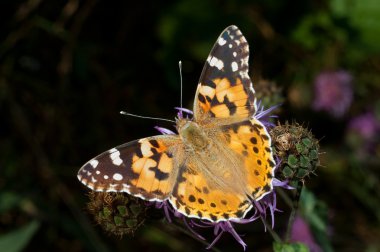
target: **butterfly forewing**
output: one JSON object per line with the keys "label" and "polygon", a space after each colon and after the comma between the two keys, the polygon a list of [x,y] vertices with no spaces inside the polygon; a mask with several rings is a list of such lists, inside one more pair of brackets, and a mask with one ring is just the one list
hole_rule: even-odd
{"label": "butterfly forewing", "polygon": [[248,68],[249,48],[246,40],[240,31],[236,26],[228,26],[222,33],[217,40],[208,57],[202,72],[195,97],[194,106],[194,116],[197,121],[207,120],[209,118],[229,118],[238,121],[248,118],[254,114],[256,110],[256,105],[253,86],[248,73]]}
{"label": "butterfly forewing", "polygon": [[112,149],[103,153],[86,163],[78,172],[78,179],[88,187],[96,191],[119,192],[126,192],[144,199],[161,201],[168,197],[172,189],[175,182],[175,163],[174,156],[176,156],[177,148],[180,146],[178,136],[174,135],[161,135],[142,139],[130,142]]}

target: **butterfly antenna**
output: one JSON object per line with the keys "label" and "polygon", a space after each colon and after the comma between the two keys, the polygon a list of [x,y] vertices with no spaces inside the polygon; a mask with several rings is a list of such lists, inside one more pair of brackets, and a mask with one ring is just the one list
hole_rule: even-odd
{"label": "butterfly antenna", "polygon": [[182,74],[182,61],[179,61],[179,65],[180,79],[180,105],[181,109],[183,107],[182,98],[183,89]]}
{"label": "butterfly antenna", "polygon": [[146,119],[158,120],[171,122],[175,123],[177,123],[173,120],[162,118],[153,117],[143,116],[138,115],[129,113],[124,111],[120,111],[120,114],[130,116],[139,118]]}

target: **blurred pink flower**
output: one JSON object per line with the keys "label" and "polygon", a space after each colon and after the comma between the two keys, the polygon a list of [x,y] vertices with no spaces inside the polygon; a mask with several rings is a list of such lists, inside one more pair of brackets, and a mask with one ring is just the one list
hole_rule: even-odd
{"label": "blurred pink flower", "polygon": [[367,112],[362,114],[351,119],[348,126],[349,130],[353,131],[357,133],[363,138],[369,140],[379,135],[380,133],[380,122],[376,117],[373,112]]}
{"label": "blurred pink flower", "polygon": [[322,250],[319,246],[315,241],[312,233],[308,224],[303,218],[298,215],[297,215],[292,226],[291,239],[292,242],[301,242],[309,247],[310,251],[313,252],[322,252]]}
{"label": "blurred pink flower", "polygon": [[346,71],[342,70],[338,71],[331,71],[321,72],[315,79],[314,84],[315,96],[313,104],[313,109],[318,110],[323,110],[338,118],[342,117],[346,112],[350,106],[353,98],[352,83],[352,75]]}

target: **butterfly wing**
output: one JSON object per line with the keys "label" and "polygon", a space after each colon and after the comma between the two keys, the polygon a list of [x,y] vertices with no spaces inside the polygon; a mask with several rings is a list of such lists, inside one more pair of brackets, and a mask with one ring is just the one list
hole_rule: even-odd
{"label": "butterfly wing", "polygon": [[251,199],[258,200],[273,190],[272,180],[274,176],[275,162],[271,145],[271,139],[269,134],[263,124],[258,120],[252,117],[252,119],[228,125],[222,126],[222,135],[226,141],[226,147],[238,156],[243,162],[244,171],[246,183],[246,189]]}
{"label": "butterfly wing", "polygon": [[208,57],[202,72],[196,93],[194,104],[194,116],[196,121],[200,122],[212,118],[226,118],[237,121],[248,118],[254,114],[256,110],[256,102],[252,85],[248,72],[248,68],[249,48],[246,40],[240,31],[236,26],[228,26],[222,33],[217,40]]}
{"label": "butterfly wing", "polygon": [[248,43],[240,31],[236,26],[230,26],[225,29],[217,40],[207,59],[198,86],[194,103],[194,121],[203,127],[211,143],[208,157],[202,158],[202,154],[198,153],[192,158],[188,158],[179,170],[177,182],[169,199],[173,206],[180,212],[187,216],[205,219],[215,222],[226,220],[243,218],[252,207],[252,200],[259,200],[273,189],[272,180],[274,173],[275,164],[272,153],[270,136],[261,122],[254,118],[256,110],[256,101],[251,81],[248,75],[248,60],[249,54]]}
{"label": "butterfly wing", "polygon": [[181,166],[177,182],[169,199],[173,207],[178,211],[186,216],[196,218],[208,220],[212,222],[216,222],[234,219],[241,219],[253,206],[245,194],[239,194],[229,190],[225,187],[213,187],[214,183],[206,177],[204,173],[198,172],[197,162],[191,162],[191,161]]}
{"label": "butterfly wing", "polygon": [[275,164],[271,147],[271,140],[268,133],[262,123],[253,117],[253,119],[222,126],[218,129],[213,129],[213,143],[207,152],[201,153],[188,154],[186,159],[179,169],[177,182],[169,199],[172,204],[178,211],[187,216],[204,219],[215,222],[243,218],[252,207],[252,200],[259,200],[273,190],[272,182],[274,175]]}
{"label": "butterfly wing", "polygon": [[86,163],[78,172],[78,179],[85,185],[91,189],[96,191],[119,192],[125,192],[143,199],[159,201],[165,200],[173,189],[178,171],[175,158],[180,142],[178,135],[160,135],[146,138],[130,142],[112,149],[103,153]]}

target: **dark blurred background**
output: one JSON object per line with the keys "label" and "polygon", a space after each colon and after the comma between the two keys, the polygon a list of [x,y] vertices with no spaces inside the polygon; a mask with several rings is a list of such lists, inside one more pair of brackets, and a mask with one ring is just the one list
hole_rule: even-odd
{"label": "dark blurred background", "polygon": [[[380,6],[376,0],[354,1],[350,0],[266,1],[231,0],[129,1],[72,0],[62,1],[30,0],[26,1],[2,0],[0,4],[0,175],[0,251],[155,251],[195,251],[204,249],[205,245],[161,222],[148,221],[132,236],[120,238],[111,236],[95,225],[86,208],[88,190],[78,182],[76,175],[79,168],[88,160],[103,151],[125,142],[158,133],[152,128],[157,125],[171,128],[172,124],[121,116],[118,111],[125,110],[132,113],[172,119],[176,114],[174,107],[179,106],[180,96],[179,60],[183,61],[184,106],[190,109],[201,70],[215,39],[226,26],[234,24],[240,28],[250,44],[250,73],[258,93],[262,82],[268,91],[263,99],[274,96],[283,103],[278,121],[298,122],[311,130],[321,144],[321,168],[306,183],[307,192],[302,198],[300,214],[305,230],[315,247],[313,251],[380,251],[380,180]],[[258,221],[237,229],[248,245],[248,251],[272,251],[272,238]],[[275,231],[283,235],[290,210],[280,203],[281,212],[277,212]],[[238,250],[240,245],[226,233],[215,247],[223,251]]]}

